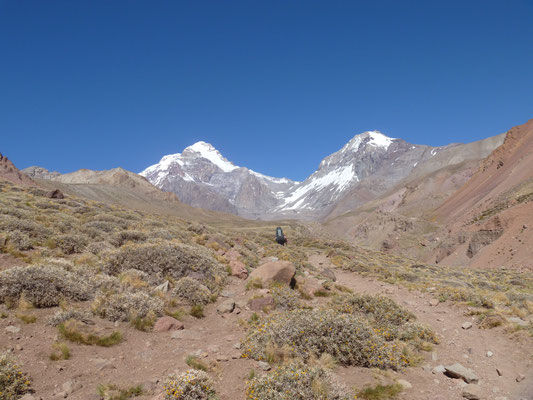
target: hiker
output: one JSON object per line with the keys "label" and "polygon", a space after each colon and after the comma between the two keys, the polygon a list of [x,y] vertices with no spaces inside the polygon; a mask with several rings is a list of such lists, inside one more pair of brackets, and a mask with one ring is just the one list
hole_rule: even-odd
{"label": "hiker", "polygon": [[281,227],[277,227],[276,230],[276,242],[281,245],[284,246],[287,244],[287,239],[285,236]]}

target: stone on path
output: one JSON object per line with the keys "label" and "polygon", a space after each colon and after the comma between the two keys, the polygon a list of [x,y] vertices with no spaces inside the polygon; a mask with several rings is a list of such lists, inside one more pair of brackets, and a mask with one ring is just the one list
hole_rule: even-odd
{"label": "stone on path", "polygon": [[258,363],[258,367],[264,371],[269,371],[271,368],[270,364],[268,362],[260,361]]}
{"label": "stone on path", "polygon": [[449,366],[445,366],[445,375],[446,375],[452,378],[459,379],[463,379],[467,383],[476,383],[480,380],[475,373],[470,369],[465,367],[458,363]]}
{"label": "stone on path", "polygon": [[232,313],[235,307],[235,301],[231,299],[228,299],[220,304],[217,308],[217,311],[219,314]]}
{"label": "stone on path", "polygon": [[472,328],[472,323],[468,321],[462,324],[462,329],[467,330],[471,328]]}
{"label": "stone on path", "polygon": [[153,329],[155,332],[164,332],[174,330],[180,330],[184,329],[184,324],[180,321],[176,319],[169,316],[165,316],[160,318],[156,321],[156,322]]}
{"label": "stone on path", "polygon": [[439,300],[437,299],[431,299],[429,302],[430,306],[437,306],[439,304]]}
{"label": "stone on path", "polygon": [[396,382],[400,385],[401,385],[404,390],[410,389],[412,388],[412,384],[406,380],[400,379]]}
{"label": "stone on path", "polygon": [[473,384],[468,384],[463,388],[463,392],[462,394],[463,398],[465,398],[471,400],[480,400],[481,398],[481,388],[479,385]]}

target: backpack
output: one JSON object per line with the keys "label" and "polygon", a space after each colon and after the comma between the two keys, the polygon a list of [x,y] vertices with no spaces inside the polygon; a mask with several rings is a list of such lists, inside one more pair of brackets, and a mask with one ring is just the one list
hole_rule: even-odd
{"label": "backpack", "polygon": [[284,241],[285,239],[283,232],[281,227],[277,227],[276,230],[276,241]]}

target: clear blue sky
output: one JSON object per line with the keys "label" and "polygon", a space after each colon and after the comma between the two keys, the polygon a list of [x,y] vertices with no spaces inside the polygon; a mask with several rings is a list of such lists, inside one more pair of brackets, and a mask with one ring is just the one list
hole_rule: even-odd
{"label": "clear blue sky", "polygon": [[263,173],[301,180],[314,171],[322,158],[339,149],[355,134],[372,129],[419,144],[441,145],[453,142],[467,142],[498,134],[533,117],[533,0],[487,1],[355,1],[272,0],[264,1],[84,1],[0,0],[0,150],[22,168],[35,164],[66,173],[80,168],[107,169],[118,166],[137,172],[158,161],[164,154],[175,153],[200,139],[211,143],[233,162]]}

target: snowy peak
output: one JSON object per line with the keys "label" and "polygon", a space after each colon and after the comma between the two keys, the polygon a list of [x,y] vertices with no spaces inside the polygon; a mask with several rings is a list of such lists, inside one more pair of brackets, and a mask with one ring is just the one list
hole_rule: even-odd
{"label": "snowy peak", "polygon": [[188,155],[193,153],[200,157],[208,160],[225,172],[230,172],[238,168],[221,155],[221,153],[217,150],[210,144],[202,141],[200,141],[188,147],[183,151],[183,155]]}
{"label": "snowy peak", "polygon": [[340,150],[345,152],[349,151],[353,152],[357,151],[364,145],[370,146],[376,148],[387,150],[392,143],[397,139],[389,137],[385,135],[378,131],[369,131],[356,135]]}

